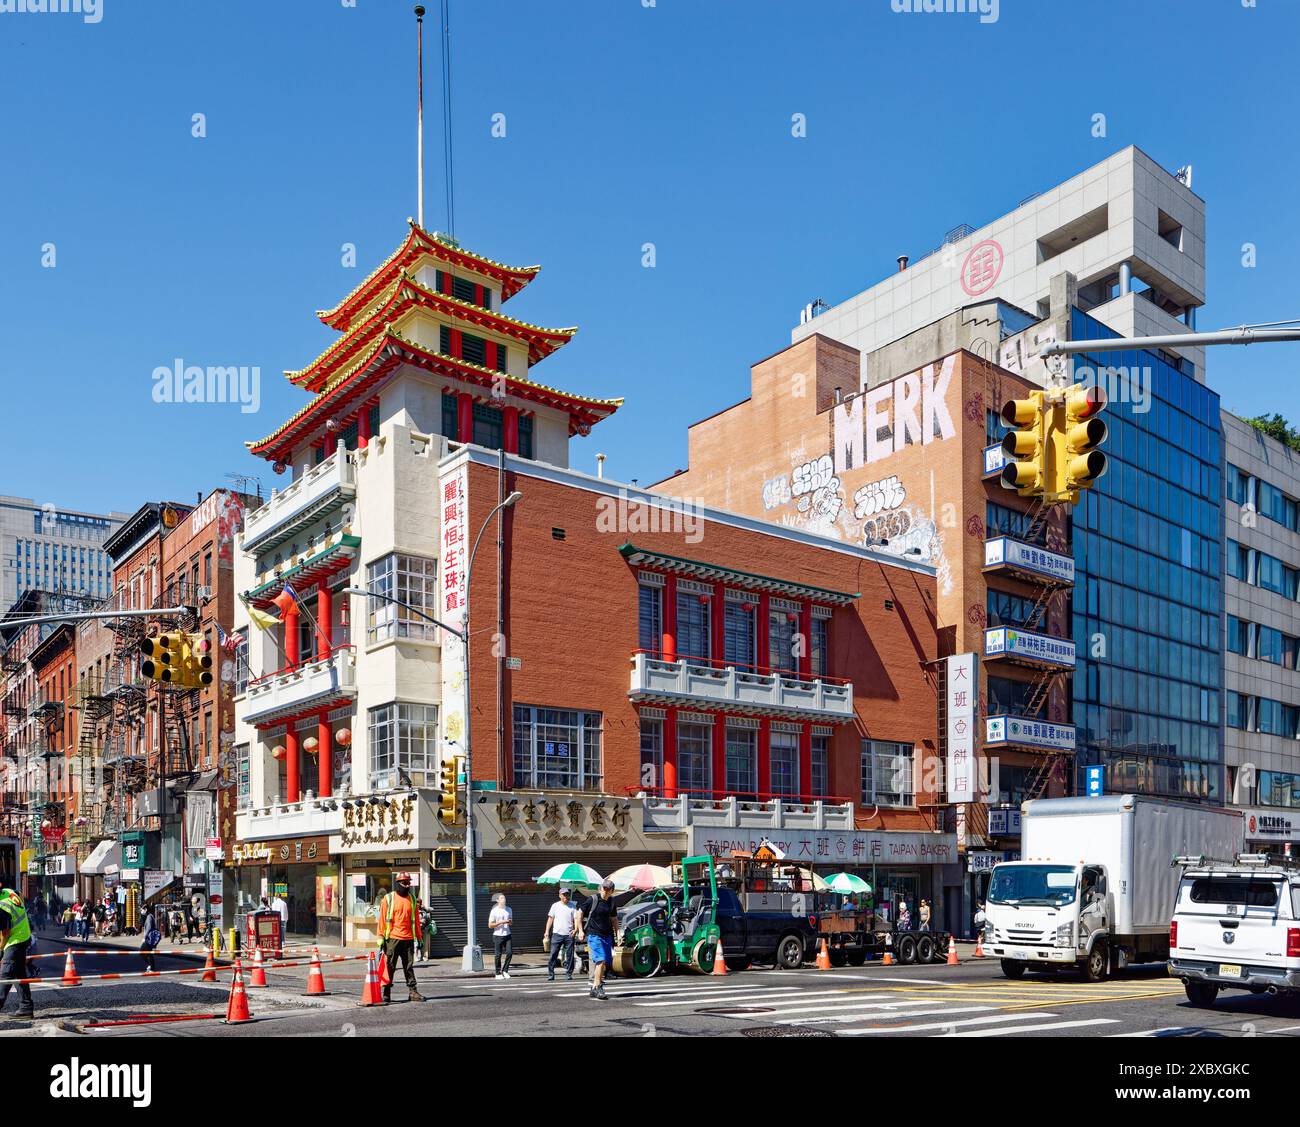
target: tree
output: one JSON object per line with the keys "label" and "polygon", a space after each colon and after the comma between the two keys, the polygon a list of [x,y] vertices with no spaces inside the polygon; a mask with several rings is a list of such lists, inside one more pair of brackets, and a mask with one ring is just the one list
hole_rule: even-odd
{"label": "tree", "polygon": [[1275,412],[1271,415],[1248,418],[1243,419],[1250,425],[1294,450],[1300,451],[1300,431],[1290,425],[1286,419],[1280,414]]}

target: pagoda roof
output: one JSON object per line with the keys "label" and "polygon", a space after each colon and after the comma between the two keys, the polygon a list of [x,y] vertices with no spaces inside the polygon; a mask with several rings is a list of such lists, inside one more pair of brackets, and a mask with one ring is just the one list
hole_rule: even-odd
{"label": "pagoda roof", "polygon": [[520,267],[507,265],[466,250],[443,236],[428,232],[408,217],[409,231],[401,245],[365,279],[334,307],[316,314],[327,326],[343,331],[351,326],[358,313],[365,308],[394,281],[399,273],[410,270],[422,257],[432,257],[453,266],[458,266],[489,277],[500,283],[503,302],[523,288],[541,270],[539,265]]}
{"label": "pagoda roof", "polygon": [[337,370],[320,387],[313,399],[269,436],[246,444],[252,453],[269,460],[284,461],[336,413],[344,413],[373,396],[379,387],[404,363],[474,386],[492,389],[504,382],[504,393],[569,413],[569,435],[589,433],[591,426],[613,413],[623,402],[622,398],[600,399],[576,395],[431,350],[411,340],[384,321],[381,333],[351,353],[348,363]]}
{"label": "pagoda roof", "polygon": [[284,373],[293,384],[317,393],[327,387],[332,376],[390,323],[411,309],[417,307],[431,310],[470,324],[506,335],[527,345],[530,365],[548,356],[572,338],[578,332],[576,327],[549,329],[498,313],[429,289],[418,282],[403,268],[380,295],[370,315],[354,324],[334,343],[303,369]]}

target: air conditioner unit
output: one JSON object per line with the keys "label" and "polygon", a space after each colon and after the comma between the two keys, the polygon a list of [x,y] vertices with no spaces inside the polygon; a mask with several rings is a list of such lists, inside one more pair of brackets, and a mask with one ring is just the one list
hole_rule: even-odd
{"label": "air conditioner unit", "polygon": [[196,589],[197,600],[201,603],[211,600],[213,597],[213,588],[209,585],[199,585]]}

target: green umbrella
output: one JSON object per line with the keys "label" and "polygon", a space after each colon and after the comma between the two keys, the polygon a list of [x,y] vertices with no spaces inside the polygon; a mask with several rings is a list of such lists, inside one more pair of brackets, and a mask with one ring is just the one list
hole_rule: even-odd
{"label": "green umbrella", "polygon": [[578,887],[595,888],[600,887],[603,877],[593,869],[580,863],[569,863],[554,866],[541,875],[535,878],[536,883],[543,884]]}
{"label": "green umbrella", "polygon": [[830,891],[846,895],[867,894],[872,892],[870,884],[856,875],[846,872],[841,872],[827,878],[827,885]]}

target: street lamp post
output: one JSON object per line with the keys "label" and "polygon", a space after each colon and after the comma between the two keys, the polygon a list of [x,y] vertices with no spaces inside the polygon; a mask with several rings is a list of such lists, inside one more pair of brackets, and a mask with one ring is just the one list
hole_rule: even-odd
{"label": "street lamp post", "polygon": [[362,588],[345,588],[344,593],[380,599],[398,605],[447,631],[460,640],[464,648],[463,701],[464,713],[462,743],[466,783],[466,844],[465,853],[467,941],[462,954],[462,969],[466,971],[482,971],[482,954],[477,942],[474,896],[475,852],[475,814],[472,785],[472,749],[470,715],[471,694],[470,683],[470,584],[475,556],[482,536],[494,517],[501,511],[522,499],[522,492],[513,491],[490,511],[476,537],[469,558],[465,576],[465,596],[462,628],[458,629],[392,596]]}

